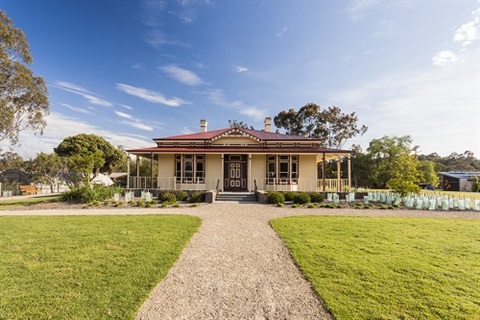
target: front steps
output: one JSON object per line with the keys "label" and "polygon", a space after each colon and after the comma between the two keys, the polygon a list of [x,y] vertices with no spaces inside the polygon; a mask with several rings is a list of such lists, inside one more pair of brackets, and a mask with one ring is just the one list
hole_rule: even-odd
{"label": "front steps", "polygon": [[215,202],[222,202],[241,203],[253,203],[257,202],[256,196],[255,193],[249,192],[219,192],[219,193],[216,197]]}

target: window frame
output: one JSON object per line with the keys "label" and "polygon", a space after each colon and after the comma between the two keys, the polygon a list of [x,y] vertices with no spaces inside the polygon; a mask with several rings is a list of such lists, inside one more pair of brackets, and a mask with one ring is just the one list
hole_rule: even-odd
{"label": "window frame", "polygon": [[[175,181],[178,183],[205,183],[205,173],[206,169],[205,165],[206,163],[204,154],[175,154],[174,160],[175,162],[174,169]],[[203,170],[199,170],[200,167]]]}

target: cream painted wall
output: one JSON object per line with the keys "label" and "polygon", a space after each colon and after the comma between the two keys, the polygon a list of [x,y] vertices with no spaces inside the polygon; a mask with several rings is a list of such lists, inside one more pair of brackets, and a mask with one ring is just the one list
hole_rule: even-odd
{"label": "cream painted wall", "polygon": [[257,186],[260,188],[264,185],[266,176],[266,155],[252,155],[251,160],[251,167],[252,165],[251,172],[251,182],[252,189],[253,191],[254,187],[253,181],[256,180],[257,182]]}
{"label": "cream painted wall", "polygon": [[314,155],[300,155],[299,158],[299,190],[306,191],[316,191],[317,187],[317,177],[316,156]]}
{"label": "cream painted wall", "polygon": [[205,170],[206,170],[205,174],[206,180],[206,189],[211,190],[215,189],[218,180],[220,180],[220,187],[223,187],[222,176],[223,174],[222,159],[220,154],[206,154],[206,166]]}
{"label": "cream painted wall", "polygon": [[158,186],[163,189],[174,189],[174,180],[173,180],[175,173],[175,163],[173,154],[158,154]]}

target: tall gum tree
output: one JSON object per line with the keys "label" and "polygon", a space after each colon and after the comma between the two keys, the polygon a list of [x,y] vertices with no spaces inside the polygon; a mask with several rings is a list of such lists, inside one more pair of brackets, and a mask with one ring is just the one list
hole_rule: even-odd
{"label": "tall gum tree", "polygon": [[340,149],[347,140],[358,135],[362,135],[369,129],[364,125],[359,127],[358,122],[358,118],[355,112],[348,114],[343,113],[339,107],[333,106],[323,110],[317,105],[313,103],[309,103],[301,107],[297,112],[294,108],[287,111],[282,111],[274,117],[274,123],[276,127],[285,129],[287,134],[305,136],[315,138],[323,139],[323,147]]}
{"label": "tall gum tree", "polygon": [[19,133],[28,129],[42,134],[46,124],[44,117],[49,113],[49,104],[47,87],[43,78],[34,75],[29,67],[33,60],[26,37],[22,30],[15,28],[13,22],[4,12],[0,10],[0,123],[0,142],[8,139],[13,146],[19,142]]}

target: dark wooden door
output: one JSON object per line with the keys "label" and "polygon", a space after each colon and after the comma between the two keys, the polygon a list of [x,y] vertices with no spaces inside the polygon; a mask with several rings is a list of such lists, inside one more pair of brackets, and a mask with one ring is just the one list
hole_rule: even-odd
{"label": "dark wooden door", "polygon": [[231,160],[225,163],[224,186],[224,191],[245,191],[247,188],[246,166],[246,162],[242,160],[237,161]]}

